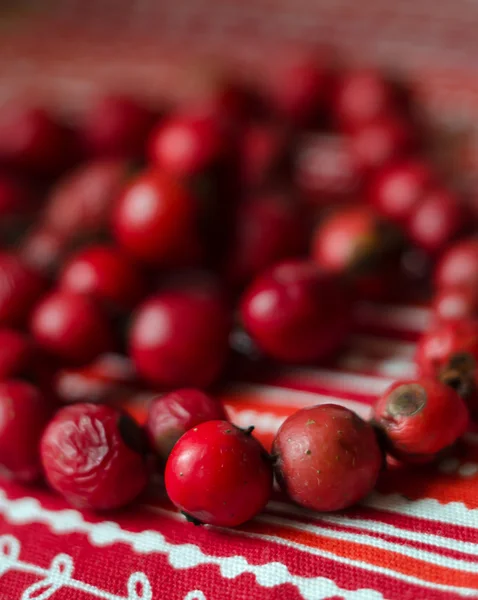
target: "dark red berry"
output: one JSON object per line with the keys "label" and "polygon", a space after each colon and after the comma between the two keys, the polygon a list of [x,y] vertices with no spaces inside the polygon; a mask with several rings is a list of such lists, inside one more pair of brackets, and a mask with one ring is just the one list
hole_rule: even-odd
{"label": "dark red berry", "polygon": [[10,217],[15,217],[27,215],[32,212],[34,205],[32,193],[24,183],[17,178],[8,175],[4,173],[0,173],[0,218],[4,219]]}
{"label": "dark red berry", "polygon": [[356,503],[373,489],[384,461],[373,427],[347,408],[332,404],[325,404],[302,409],[290,416],[282,425],[277,433],[273,443],[272,454],[276,476],[280,485],[293,501],[307,508],[320,511],[329,511],[340,510]]}
{"label": "dark red berry", "polygon": [[279,360],[289,362],[308,362],[322,359],[337,350],[349,330],[350,315],[349,304],[342,287],[333,275],[327,274],[308,261],[288,261],[275,266],[259,277],[247,289],[241,303],[241,314],[243,325],[262,351]]}
{"label": "dark red berry", "polygon": [[26,482],[32,482],[41,476],[41,466],[39,453],[40,441],[41,436],[50,416],[50,406],[37,388],[25,382],[18,380],[8,379],[0,383],[0,465],[18,480]]}
{"label": "dark red berry", "polygon": [[129,340],[130,354],[140,375],[152,384],[172,388],[184,386],[204,387],[210,385],[218,377],[227,358],[228,348],[228,339],[231,323],[231,315],[221,296],[208,289],[176,289],[172,288],[149,298],[138,309],[132,321]]}
{"label": "dark red berry", "polygon": [[256,188],[281,175],[286,166],[288,151],[286,135],[280,128],[264,123],[255,123],[243,128],[239,143],[240,163],[239,167],[241,180],[246,186]]}
{"label": "dark red berry", "polygon": [[115,208],[113,219],[113,231],[117,241],[131,255],[146,262],[159,265],[167,265],[180,263],[184,256],[196,252],[197,244],[195,225],[197,214],[197,207],[195,199],[183,186],[164,173],[157,171],[148,171],[140,175],[127,186]]}
{"label": "dark red berry", "polygon": [[30,339],[24,334],[13,329],[1,328],[0,331],[0,381],[23,374],[29,365],[34,354],[33,345]]}
{"label": "dark red berry", "polygon": [[478,240],[474,238],[457,242],[446,250],[441,257],[435,269],[434,278],[434,283],[437,289],[455,287],[478,287]]}
{"label": "dark red berry", "polygon": [[160,458],[165,462],[178,439],[188,430],[204,422],[216,420],[228,421],[223,405],[217,400],[209,395],[197,389],[191,388],[183,388],[155,398],[151,402],[145,427],[151,447]]}
{"label": "dark red berry", "polygon": [[251,434],[240,429],[226,421],[217,420],[203,423],[185,433],[173,448],[166,465],[165,478],[166,490],[171,501],[188,516],[201,523],[227,527],[237,526],[251,519],[263,509],[271,496],[272,488],[272,467],[264,448]]}
{"label": "dark red berry", "polygon": [[74,255],[65,263],[59,278],[59,287],[63,290],[74,293],[86,294],[97,300],[112,306],[127,310],[133,308],[142,297],[145,289],[145,283],[138,267],[120,250],[112,246],[102,245],[88,247]]}
{"label": "dark red berry", "polygon": [[368,200],[382,216],[400,224],[406,224],[416,206],[420,203],[432,181],[432,174],[429,166],[421,161],[408,159],[381,169],[372,181],[368,193]]}
{"label": "dark red berry", "polygon": [[85,403],[62,408],[48,426],[41,440],[41,458],[46,477],[51,486],[68,500],[74,507],[104,510],[119,508],[131,502],[141,493],[147,482],[147,472],[144,454],[144,441],[141,436],[141,431],[135,422],[125,414],[111,407]]}
{"label": "dark red berry", "polygon": [[224,137],[221,125],[215,115],[210,115],[179,113],[162,122],[152,133],[149,145],[149,154],[151,162],[165,172],[177,177],[191,177],[203,172],[215,164],[222,158],[224,151]]}
{"label": "dark red berry", "polygon": [[101,353],[111,350],[113,346],[113,336],[106,316],[98,304],[86,296],[64,291],[55,291],[42,300],[34,309],[31,319],[31,330],[37,344],[44,350],[62,362],[76,364],[84,364],[92,360]]}
{"label": "dark red berry", "polygon": [[0,324],[8,326],[22,324],[28,316],[32,308],[39,298],[44,288],[44,282],[42,277],[28,266],[20,259],[15,255],[4,252],[0,252]]}
{"label": "dark red berry", "polygon": [[94,156],[103,157],[134,158],[144,155],[146,142],[153,122],[152,113],[134,99],[120,95],[109,95],[101,98],[90,107],[81,126],[81,136],[87,153]]}
{"label": "dark red berry", "polygon": [[446,189],[436,188],[430,190],[414,208],[407,225],[407,232],[410,238],[417,246],[430,254],[434,254],[444,249],[449,242],[455,237],[464,225],[464,211],[458,198]]}
{"label": "dark red berry", "polygon": [[380,397],[374,408],[373,420],[384,431],[389,451],[400,460],[414,462],[434,459],[438,453],[452,445],[466,431],[469,424],[469,414],[465,403],[455,390],[441,382],[430,378],[423,378],[415,380],[396,382]]}

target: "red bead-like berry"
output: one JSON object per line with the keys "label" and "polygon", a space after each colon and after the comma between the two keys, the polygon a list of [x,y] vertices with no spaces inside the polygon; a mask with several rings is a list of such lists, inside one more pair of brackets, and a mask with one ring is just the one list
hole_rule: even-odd
{"label": "red bead-like berry", "polygon": [[149,298],[138,308],[132,323],[129,340],[130,354],[139,373],[149,382],[156,385],[172,388],[184,386],[203,387],[210,385],[218,377],[227,358],[228,348],[228,339],[231,323],[231,315],[221,295],[209,289],[203,290],[199,289],[175,289],[167,290]]}
{"label": "red bead-like berry", "polygon": [[44,282],[42,277],[28,266],[20,259],[15,255],[4,252],[0,252],[0,324],[8,326],[22,324],[28,316],[32,308],[39,298],[44,288]]}
{"label": "red bead-like berry", "polygon": [[92,360],[101,353],[111,350],[113,346],[113,337],[107,317],[98,305],[93,300],[86,296],[64,291],[56,291],[47,296],[36,306],[31,318],[31,330],[37,344],[45,351],[63,363],[83,364]]}
{"label": "red bead-like berry", "polygon": [[440,320],[455,320],[470,319],[474,317],[478,317],[478,287],[468,287],[446,287],[438,290],[434,296],[431,309],[434,318]]}
{"label": "red bead-like berry", "polygon": [[364,421],[351,411],[339,405],[325,404],[302,409],[289,417],[282,425],[276,435],[272,449],[272,454],[276,476],[280,485],[293,501],[307,508],[320,511],[340,510],[356,503],[373,489],[384,461],[373,427]]}
{"label": "red bead-like berry", "polygon": [[19,380],[8,379],[0,382],[0,465],[18,480],[28,482],[36,480],[41,474],[41,466],[39,453],[40,441],[41,436],[50,416],[51,409],[49,404],[36,387]]}
{"label": "red bead-like berry", "polygon": [[239,166],[241,180],[246,186],[256,188],[279,176],[286,165],[288,152],[287,141],[285,134],[281,129],[268,124],[254,123],[243,129],[239,144],[240,159]]}
{"label": "red bead-like berry", "polygon": [[469,422],[469,414],[465,403],[455,390],[441,382],[429,377],[416,380],[396,382],[382,395],[375,405],[373,417],[374,421],[385,433],[389,452],[404,462],[421,462],[434,459],[438,453],[452,445],[467,429]]}
{"label": "red bead-like berry", "polygon": [[165,477],[166,490],[171,501],[190,518],[200,523],[228,527],[237,526],[251,519],[263,509],[271,496],[272,488],[272,467],[266,452],[259,442],[248,431],[244,431],[225,421],[216,420],[201,424],[185,433],[172,450],[166,466]]}
{"label": "red bead-like berry", "polygon": [[311,263],[304,261],[288,261],[274,267],[256,279],[246,291],[241,303],[241,314],[244,327],[263,352],[279,360],[289,362],[307,362],[322,359],[337,350],[349,330],[350,316],[349,304],[343,289],[333,275],[327,274]]}
{"label": "red bead-like berry", "polygon": [[227,416],[221,403],[209,395],[197,389],[191,388],[184,388],[166,394],[153,399],[150,405],[147,420],[145,425],[150,445],[158,456],[165,462],[177,440],[187,431],[203,422],[217,420],[228,421]]}
{"label": "red bead-like berry", "polygon": [[142,276],[137,266],[120,250],[111,246],[99,245],[88,247],[74,255],[65,263],[59,278],[59,287],[63,290],[74,293],[86,294],[97,300],[112,306],[126,310],[133,308],[143,295],[145,286]]}
{"label": "red bead-like berry", "polygon": [[32,342],[26,335],[13,329],[1,328],[0,331],[0,380],[3,380],[20,375],[27,369],[33,356],[34,351]]}
{"label": "red bead-like berry", "polygon": [[456,243],[448,248],[441,257],[435,269],[434,278],[434,283],[437,289],[455,287],[469,287],[478,288],[478,239],[468,239]]}
{"label": "red bead-like berry", "polygon": [[131,502],[141,493],[147,482],[147,472],[144,450],[145,446],[140,429],[132,419],[116,409],[105,405],[85,404],[78,404],[60,409],[45,431],[41,441],[41,458],[46,477],[51,486],[76,507],[103,510],[118,508]]}
{"label": "red bead-like berry", "polygon": [[115,208],[113,219],[113,231],[117,241],[126,251],[136,258],[152,264],[161,265],[177,264],[190,248],[192,243],[196,247],[197,240],[194,236],[197,211],[196,201],[184,187],[165,173],[154,171],[148,171],[138,176],[124,191]]}

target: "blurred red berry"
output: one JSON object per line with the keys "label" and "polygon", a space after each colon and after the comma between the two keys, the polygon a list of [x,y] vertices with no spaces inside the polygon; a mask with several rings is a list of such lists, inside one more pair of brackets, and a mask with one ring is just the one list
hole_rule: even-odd
{"label": "blurred red berry", "polygon": [[0,328],[0,380],[4,380],[13,377],[24,374],[31,362],[34,353],[32,341],[24,334],[13,329],[4,328]]}
{"label": "blurred red berry", "polygon": [[42,277],[28,266],[19,258],[13,254],[4,252],[0,252],[0,324],[9,326],[14,325],[19,325],[24,323],[34,305],[38,300],[44,288],[44,281]]}
{"label": "blurred red berry", "polygon": [[467,287],[478,288],[478,239],[473,238],[456,242],[445,251],[435,267],[434,282],[437,289],[453,287]]}
{"label": "blurred red berry", "polygon": [[256,188],[283,175],[286,166],[288,151],[287,139],[284,132],[278,128],[264,123],[255,123],[243,128],[239,143],[240,161],[240,173],[241,181],[248,187]]}
{"label": "blurred red berry", "polygon": [[448,320],[465,319],[478,317],[478,287],[473,287],[467,286],[465,287],[448,287],[440,289],[434,293],[432,305],[432,313],[434,318],[440,320]]}

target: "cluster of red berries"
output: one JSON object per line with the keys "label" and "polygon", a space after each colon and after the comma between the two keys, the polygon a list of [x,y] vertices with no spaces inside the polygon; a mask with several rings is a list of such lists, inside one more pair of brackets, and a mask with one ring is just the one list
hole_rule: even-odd
{"label": "cluster of red berries", "polygon": [[[273,475],[291,499],[304,506],[325,511],[341,509],[358,501],[374,487],[387,453],[403,462],[420,463],[435,459],[460,437],[478,408],[478,240],[459,241],[475,226],[473,207],[441,180],[428,157],[426,129],[408,92],[371,69],[339,70],[307,57],[255,86],[219,79],[191,103],[157,112],[121,95],[108,96],[66,126],[43,109],[14,107],[0,113],[0,226],[4,241],[0,258],[0,466],[13,477],[29,483],[44,475],[49,484],[75,506],[106,510],[126,505],[143,492],[154,473],[162,474],[169,498],[193,521],[230,527],[245,522],[264,508],[272,493]],[[233,425],[215,395],[228,376],[241,377],[260,355],[282,363],[317,363],[337,353],[352,327],[354,300],[400,298],[405,290],[425,290],[433,257],[439,260],[435,273],[434,324],[419,345],[420,380],[395,383],[378,402],[369,424],[345,408],[331,404],[302,409],[281,425],[269,455],[252,434]],[[138,423],[119,407],[138,392],[152,395],[146,423]]]}

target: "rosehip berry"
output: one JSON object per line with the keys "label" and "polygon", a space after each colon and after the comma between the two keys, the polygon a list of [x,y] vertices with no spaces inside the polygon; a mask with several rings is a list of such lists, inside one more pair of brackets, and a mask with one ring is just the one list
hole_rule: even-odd
{"label": "rosehip berry", "polygon": [[110,95],[99,99],[89,110],[85,116],[81,133],[84,145],[88,153],[95,156],[104,157],[135,158],[143,155],[147,138],[153,123],[153,114],[134,99],[119,95]]}
{"label": "rosehip berry", "polygon": [[443,383],[431,378],[422,378],[417,380],[395,382],[378,400],[374,408],[374,421],[385,433],[389,452],[401,460],[413,462],[434,459],[438,453],[450,446],[466,431],[469,424],[469,415],[467,407],[457,392]]}
{"label": "rosehip berry", "polygon": [[460,320],[478,317],[478,288],[464,287],[448,287],[438,290],[435,294],[432,305],[432,313],[434,318],[438,320]]}
{"label": "rosehip berry", "polygon": [[64,291],[55,291],[42,300],[34,309],[31,319],[31,331],[38,345],[49,354],[66,363],[84,364],[92,360],[101,353],[111,350],[113,345],[113,337],[107,318],[99,306],[93,300],[86,296]]}
{"label": "rosehip berry", "polygon": [[46,476],[51,486],[76,507],[103,510],[119,508],[133,501],[145,488],[147,481],[147,471],[144,453],[145,445],[140,428],[129,416],[111,407],[85,403],[66,407],[61,409],[47,427],[41,441],[41,459]]}
{"label": "rosehip berry", "polygon": [[354,157],[355,164],[366,173],[370,173],[388,164],[393,160],[403,155],[412,146],[413,140],[412,132],[409,125],[405,121],[394,116],[387,116],[361,126],[351,133],[349,142],[351,152]]}
{"label": "rosehip berry", "polygon": [[191,519],[198,523],[229,527],[237,526],[251,519],[264,508],[271,496],[273,479],[272,468],[268,455],[260,443],[252,437],[250,431],[244,431],[225,421],[216,420],[203,423],[185,433],[175,445],[167,462],[165,474],[166,491],[172,502]]}
{"label": "rosehip berry", "polygon": [[39,298],[44,288],[44,282],[41,276],[30,268],[20,259],[15,255],[4,252],[0,252],[0,323],[3,325],[15,325],[22,324],[28,316],[32,308]]}
{"label": "rosehip berry", "polygon": [[166,174],[155,171],[149,171],[141,174],[126,188],[116,206],[113,216],[113,231],[117,241],[126,251],[136,258],[152,264],[163,265],[175,264],[189,251],[191,244],[195,245],[198,240],[194,238],[197,213],[196,201],[184,187]]}
{"label": "rosehip berry", "polygon": [[382,216],[396,223],[403,224],[407,222],[416,206],[420,203],[432,181],[432,176],[429,166],[425,163],[417,160],[409,159],[381,169],[372,180],[368,194],[368,200]]}
{"label": "rosehip berry", "polygon": [[246,291],[241,303],[241,313],[243,325],[262,351],[279,360],[287,362],[306,362],[320,360],[338,349],[348,332],[350,323],[350,307],[344,291],[339,282],[333,275],[327,274],[309,262],[295,261],[288,261],[275,266],[256,279]]}
{"label": "rosehip berry", "polygon": [[338,122],[345,128],[352,128],[372,121],[394,111],[394,100],[391,86],[376,71],[367,69],[360,69],[344,73],[337,84],[332,108]]}
{"label": "rosehip berry", "polygon": [[240,162],[240,174],[241,180],[246,186],[256,188],[272,180],[287,168],[288,151],[287,140],[284,132],[278,128],[264,123],[250,125],[243,129],[239,144]]}
{"label": "rosehip berry", "polygon": [[224,154],[225,142],[223,132],[219,122],[215,116],[183,113],[175,115],[164,121],[153,131],[150,140],[149,154],[151,162],[162,170],[176,177],[183,178],[191,177],[203,172],[218,162]]}
{"label": "rosehip berry", "polygon": [[221,403],[209,395],[199,390],[192,388],[183,388],[155,398],[151,402],[145,427],[151,447],[160,458],[165,462],[178,439],[187,431],[203,422],[218,420],[227,421],[227,416]]}
{"label": "rosehip berry", "polygon": [[384,458],[373,427],[347,408],[332,404],[325,404],[301,409],[289,417],[282,425],[277,433],[273,443],[272,454],[276,476],[281,487],[293,501],[304,507],[320,511],[329,511],[340,510],[356,503],[373,489],[384,462]]}
{"label": "rosehip berry", "polygon": [[444,252],[436,266],[434,277],[434,282],[437,289],[453,287],[478,287],[478,239],[468,239],[456,243],[451,246]]}
{"label": "rosehip berry", "polygon": [[304,58],[294,64],[290,64],[280,72],[276,73],[269,85],[269,95],[272,105],[281,117],[295,125],[301,126],[313,124],[324,105],[325,95],[329,79],[328,74],[319,61],[309,58]]}
{"label": "rosehip berry", "polygon": [[227,358],[228,348],[228,340],[231,324],[231,315],[221,296],[207,289],[170,289],[149,298],[138,308],[133,320],[129,338],[130,355],[140,375],[152,384],[172,388],[184,386],[205,387],[211,384],[219,375]]}
{"label": "rosehip berry", "polygon": [[392,227],[382,222],[376,213],[367,206],[356,206],[346,207],[333,213],[317,225],[312,240],[312,258],[325,271],[333,273],[347,273],[362,272],[376,265],[388,252],[394,245],[398,244],[397,234]]}
{"label": "rosehip berry", "polygon": [[43,218],[43,225],[47,228],[68,239],[74,239],[82,235],[86,236],[104,230],[109,225],[110,217],[113,204],[123,187],[127,170],[127,163],[121,160],[106,159],[89,162],[83,165],[59,180],[54,187],[46,205]]}
{"label": "rosehip berry", "polygon": [[441,251],[457,234],[464,224],[464,211],[457,197],[445,189],[436,188],[430,190],[412,212],[407,225],[407,232],[412,242],[425,251],[431,254]]}
{"label": "rosehip berry", "polygon": [[50,416],[50,407],[37,388],[23,381],[10,379],[0,383],[0,466],[4,468],[20,481],[31,482],[37,479],[41,474],[41,466],[39,454],[40,440],[41,436]]}
{"label": "rosehip berry", "polygon": [[227,263],[226,276],[229,281],[240,285],[246,283],[266,268],[281,260],[294,257],[304,253],[306,234],[305,221],[298,205],[294,200],[279,192],[267,192],[262,194],[248,197],[240,203],[236,212],[231,253]]}
{"label": "rosehip berry", "polygon": [[12,329],[0,328],[0,380],[4,380],[13,377],[17,376],[23,373],[29,365],[33,355],[33,346],[31,340],[25,335]]}
{"label": "rosehip berry", "polygon": [[65,291],[89,295],[96,300],[121,309],[127,310],[133,308],[142,297],[145,289],[145,283],[137,266],[117,248],[104,245],[89,246],[75,255],[66,262],[59,277],[59,288]]}

